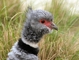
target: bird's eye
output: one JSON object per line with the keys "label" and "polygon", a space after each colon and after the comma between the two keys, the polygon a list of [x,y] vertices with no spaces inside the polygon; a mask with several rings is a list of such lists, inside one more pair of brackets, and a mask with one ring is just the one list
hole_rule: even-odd
{"label": "bird's eye", "polygon": [[44,24],[45,22],[45,20],[40,20],[40,23]]}

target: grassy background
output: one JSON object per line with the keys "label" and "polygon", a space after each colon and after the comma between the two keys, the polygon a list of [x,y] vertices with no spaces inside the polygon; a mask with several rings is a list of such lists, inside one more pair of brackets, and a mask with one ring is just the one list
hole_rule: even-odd
{"label": "grassy background", "polygon": [[[56,0],[52,0],[51,6],[49,8],[46,3],[45,10],[46,10],[50,12],[54,15],[54,21],[57,25],[59,29],[58,31],[55,31],[51,34],[44,36],[44,38],[40,41],[39,45],[40,47],[40,51],[38,55],[40,59],[41,60],[79,60],[79,36],[78,38],[79,34],[79,15],[70,14],[72,13],[63,7],[66,7],[64,6],[64,2],[61,0],[60,1]],[[22,11],[20,11],[20,5],[21,5],[19,1],[20,0],[0,0],[0,60],[6,60],[7,55],[11,48],[13,44],[17,41],[20,36],[21,31],[25,18],[25,13]],[[21,10],[23,8],[22,6]]]}

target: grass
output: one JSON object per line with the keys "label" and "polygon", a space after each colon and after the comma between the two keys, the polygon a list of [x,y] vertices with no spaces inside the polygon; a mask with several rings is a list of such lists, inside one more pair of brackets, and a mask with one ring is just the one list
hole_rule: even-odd
{"label": "grass", "polygon": [[[43,37],[44,38],[40,41],[39,45],[40,47],[40,51],[38,55],[40,59],[41,60],[79,60],[79,36],[78,38],[79,34],[79,27],[78,29],[79,25],[78,27],[79,22],[79,18],[78,15],[72,15],[70,11],[66,10],[64,7],[64,2],[61,0],[60,1],[56,0],[52,0],[53,2],[51,4],[50,9],[46,4],[46,9],[44,10],[47,10],[51,12],[54,16],[54,21],[57,25],[59,29],[58,31],[55,31],[52,33]],[[17,41],[20,36],[21,32],[25,17],[25,13],[21,12],[19,6],[20,8],[19,0],[13,0],[15,1],[8,0],[10,1],[6,0],[0,0],[0,60],[6,60],[7,55],[11,48],[13,44]]]}

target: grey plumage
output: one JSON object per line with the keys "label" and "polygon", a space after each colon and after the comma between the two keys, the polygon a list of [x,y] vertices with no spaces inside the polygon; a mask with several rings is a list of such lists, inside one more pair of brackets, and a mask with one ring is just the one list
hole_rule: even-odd
{"label": "grey plumage", "polygon": [[12,46],[11,52],[8,53],[8,57],[7,60],[38,60],[38,57],[36,55],[27,53],[27,54],[20,49],[17,44],[19,42],[16,42],[13,47]]}
{"label": "grey plumage", "polygon": [[[47,34],[48,33],[53,29],[56,29],[57,31],[57,28],[54,23],[51,23],[50,27],[52,24],[52,29],[51,29],[47,26],[45,24],[41,24],[44,22],[40,23],[41,18],[42,19],[45,19],[50,22],[54,21],[53,20],[53,18],[52,14],[46,11],[42,10],[32,10],[30,7],[27,14],[27,18],[24,24],[24,26],[21,34],[21,38],[24,43],[29,45],[30,46],[34,47],[32,48],[37,48],[38,47],[37,44],[39,42],[43,35]],[[18,44],[18,40],[14,45],[11,50],[11,52],[9,52],[7,60],[38,60],[38,57],[35,55],[27,52],[26,54],[21,48],[19,48]]]}
{"label": "grey plumage", "polygon": [[[27,38],[27,40],[32,41],[32,42],[34,41],[34,42],[36,42],[36,43],[39,42],[40,39],[44,34],[49,33],[49,29],[47,29],[47,27],[44,25],[40,23],[39,22],[40,19],[44,18],[50,21],[53,20],[52,14],[46,11],[43,10],[31,10],[28,12],[28,14],[27,14],[27,19],[24,26],[24,29],[23,28],[22,37],[26,39]],[[31,33],[30,35],[29,33]],[[27,37],[27,35],[29,36]],[[28,31],[25,30],[28,30]],[[28,32],[28,31],[30,31]],[[28,34],[29,34],[29,35]]]}

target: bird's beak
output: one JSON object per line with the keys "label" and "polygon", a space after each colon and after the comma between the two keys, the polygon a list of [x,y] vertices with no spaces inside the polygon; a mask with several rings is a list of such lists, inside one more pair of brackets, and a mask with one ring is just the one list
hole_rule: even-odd
{"label": "bird's beak", "polygon": [[58,30],[58,28],[54,23],[50,24],[52,25],[52,29],[57,30]]}

